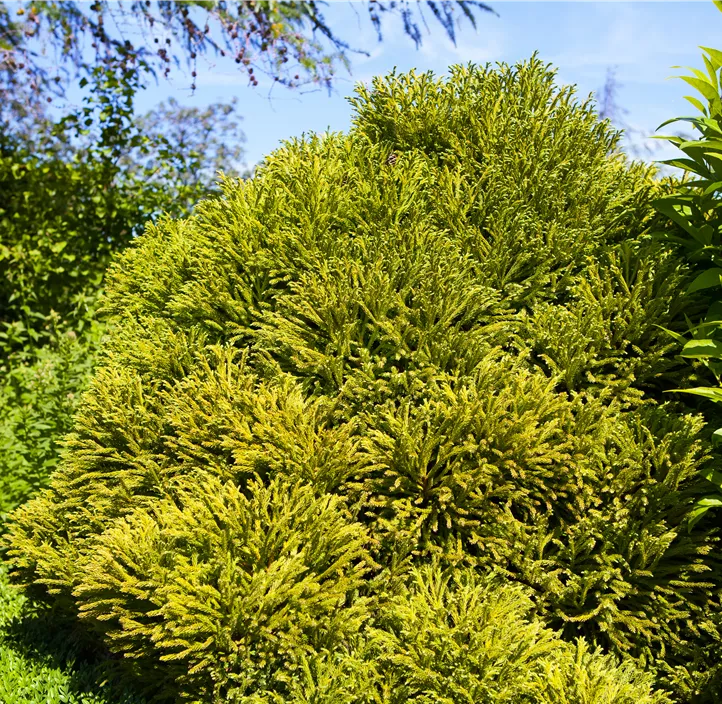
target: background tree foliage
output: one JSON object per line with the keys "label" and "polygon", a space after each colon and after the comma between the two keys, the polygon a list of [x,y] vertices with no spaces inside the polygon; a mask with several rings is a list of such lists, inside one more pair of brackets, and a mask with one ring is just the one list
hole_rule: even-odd
{"label": "background tree foliage", "polygon": [[0,516],[43,485],[58,460],[58,442],[71,427],[73,411],[91,370],[93,355],[103,333],[95,311],[105,271],[113,256],[131,243],[147,222],[163,213],[187,215],[196,201],[213,190],[217,167],[223,162],[229,175],[241,176],[242,140],[235,103],[215,104],[202,111],[165,104],[137,120],[133,113],[134,79],[130,73],[118,80],[114,74],[98,69],[92,73],[85,107],[54,122],[47,114],[37,112],[14,124],[6,111],[0,155],[0,393],[5,411],[0,422]]}

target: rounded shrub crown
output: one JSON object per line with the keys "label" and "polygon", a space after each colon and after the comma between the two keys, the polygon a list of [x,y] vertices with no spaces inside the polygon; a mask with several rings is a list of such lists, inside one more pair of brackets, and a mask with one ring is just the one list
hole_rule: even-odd
{"label": "rounded shrub crown", "polygon": [[[578,657],[557,650],[542,622],[569,641],[582,636],[617,655],[641,656],[681,692],[714,687],[714,674],[701,656],[718,635],[719,565],[714,553],[719,531],[708,521],[686,530],[701,467],[709,458],[698,417],[670,412],[662,390],[684,382],[662,328],[685,328],[679,297],[687,272],[648,236],[654,214],[649,202],[664,187],[646,166],[628,163],[616,150],[618,136],[567,88],[555,88],[554,73],[534,58],[514,68],[453,67],[448,78],[393,74],[357,91],[351,132],[290,141],[270,156],[250,182],[225,182],[222,197],[201,202],[192,218],[152,226],[112,267],[105,304],[111,331],[89,392],[84,397],[62,463],[48,490],[15,513],[9,540],[15,576],[77,616],[139,670],[166,661],[159,684],[169,696],[242,701],[398,701],[458,701],[465,686],[440,654],[423,660],[442,669],[419,681],[427,619],[458,645],[455,626],[416,604],[442,577],[427,574],[423,589],[409,576],[418,564],[433,558],[442,570],[492,574],[531,595],[540,619],[527,641],[561,684],[526,701],[621,701],[595,673],[614,666],[577,641]],[[628,700],[649,701],[649,681],[619,669]],[[490,680],[468,686],[486,701],[505,701]],[[387,661],[371,655],[377,642],[393,643],[400,655]],[[479,673],[478,663],[493,660],[474,651],[459,672]],[[478,601],[488,588],[459,582]],[[521,650],[510,660],[523,670]],[[409,613],[406,626],[393,613]]]}

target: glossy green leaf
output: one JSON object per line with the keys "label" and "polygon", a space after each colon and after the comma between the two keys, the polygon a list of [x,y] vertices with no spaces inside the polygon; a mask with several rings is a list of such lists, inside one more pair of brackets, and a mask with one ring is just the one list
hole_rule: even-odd
{"label": "glossy green leaf", "polygon": [[697,124],[699,127],[714,133],[722,138],[722,125],[719,120],[708,117],[704,117],[698,118]]}
{"label": "glossy green leaf", "polygon": [[683,150],[691,148],[698,148],[715,153],[711,150],[717,150],[722,151],[722,140],[708,139],[710,140],[696,140],[684,141],[678,146]]}
{"label": "glossy green leaf", "polygon": [[[704,73],[698,69],[691,67],[687,67],[699,80],[710,84],[715,90],[715,95],[718,89],[716,76],[713,70],[709,76]],[[703,56],[703,59],[709,62],[708,58]]]}
{"label": "glossy green leaf", "polygon": [[675,222],[692,236],[695,240],[701,244],[707,244],[707,238],[690,222],[689,218],[674,207],[679,199],[663,198],[652,202],[653,207],[661,213],[665,215]]}
{"label": "glossy green leaf", "polygon": [[722,495],[716,496],[702,498],[697,502],[699,506],[708,507],[718,507],[722,506]]}
{"label": "glossy green leaf", "polygon": [[706,196],[711,194],[717,191],[722,191],[722,181],[715,181],[705,188],[702,195]]}
{"label": "glossy green leaf", "polygon": [[[658,126],[655,131],[659,130],[663,127],[676,122],[685,121],[694,123],[699,119],[697,116],[676,117],[669,119],[665,121]],[[685,140],[681,138],[676,136],[655,136],[654,138],[674,139],[678,139],[680,142]]]}
{"label": "glossy green leaf", "polygon": [[678,342],[683,345],[686,344],[687,340],[684,336],[659,325],[655,324],[655,328],[656,327],[662,330],[669,335]]}
{"label": "glossy green leaf", "polygon": [[687,289],[688,294],[701,290],[722,285],[722,268],[715,268],[708,269],[697,276],[691,283]]}
{"label": "glossy green leaf", "polygon": [[[688,331],[693,333],[700,330],[705,330],[714,329],[722,327],[722,318],[711,318],[708,320],[706,320],[696,325],[692,325]],[[685,344],[687,339],[683,338]],[[702,336],[694,336],[698,338]]]}
{"label": "glossy green leaf", "polygon": [[680,355],[686,358],[694,358],[711,357],[717,359],[722,359],[722,342],[711,339],[692,339],[686,343]]}
{"label": "glossy green leaf", "polygon": [[[722,488],[722,471],[711,468],[702,473],[703,477],[717,486]],[[719,439],[722,440],[722,438]]]}
{"label": "glossy green leaf", "polygon": [[716,72],[716,68],[712,61],[708,57],[703,55],[703,59],[708,72],[710,82],[717,92],[719,90],[718,76]]}
{"label": "glossy green leaf", "polygon": [[699,48],[708,53],[713,66],[718,69],[722,66],[722,51],[704,46],[700,46]]}
{"label": "glossy green leaf", "polygon": [[684,96],[686,100],[687,100],[695,107],[701,112],[706,115],[707,113],[707,108],[703,104],[703,103],[696,98],[691,96]]}
{"label": "glossy green leaf", "polygon": [[711,178],[711,173],[704,163],[701,164],[691,159],[682,157],[680,158],[675,158],[667,160],[662,160],[657,163],[659,163],[671,166],[695,173],[706,178]]}
{"label": "glossy green leaf", "polygon": [[691,530],[711,508],[722,506],[722,500],[711,498],[705,498],[697,502],[694,509],[690,512],[688,522],[689,530]]}
{"label": "glossy green leaf", "polygon": [[694,387],[696,388],[670,390],[668,393],[675,392],[691,394],[707,398],[713,401],[722,403],[722,389],[714,387]]}
{"label": "glossy green leaf", "polygon": [[707,80],[703,80],[699,78],[690,76],[678,76],[683,80],[693,87],[697,89],[703,96],[709,100],[713,100],[718,97],[715,89]]}
{"label": "glossy green leaf", "polygon": [[722,445],[722,427],[713,432],[711,438],[713,445],[718,446]]}
{"label": "glossy green leaf", "polygon": [[649,233],[651,238],[656,241],[676,244],[689,249],[698,249],[698,244],[694,241],[673,235],[666,232],[654,231]]}

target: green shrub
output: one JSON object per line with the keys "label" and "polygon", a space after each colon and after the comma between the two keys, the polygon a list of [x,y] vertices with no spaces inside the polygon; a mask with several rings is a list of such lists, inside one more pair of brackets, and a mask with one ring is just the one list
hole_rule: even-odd
{"label": "green shrub", "polygon": [[33,362],[17,362],[5,376],[0,378],[0,405],[4,410],[0,420],[0,523],[4,521],[6,514],[47,485],[50,475],[59,462],[60,444],[72,426],[72,417],[91,374],[93,358],[102,333],[102,327],[94,322],[80,339],[73,331],[55,337],[51,343],[39,349]]}
{"label": "green shrub", "polygon": [[[281,701],[317,670],[329,687],[365,668],[353,666],[381,623],[397,649],[385,669],[357,691],[372,691],[385,677],[398,678],[398,691],[422,701],[483,691],[485,674],[468,683],[435,655],[420,672],[408,639],[424,634],[394,630],[395,594],[410,588],[410,568],[432,558],[444,566],[500,575],[533,591],[535,607],[546,625],[576,644],[581,637],[613,654],[643,661],[685,700],[717,697],[720,580],[719,527],[707,519],[687,530],[711,448],[699,432],[704,422],[662,393],[696,373],[671,357],[675,345],[660,328],[682,331],[694,309],[679,296],[689,277],[686,266],[647,235],[660,221],[649,203],[671,185],[654,180],[654,168],[628,162],[615,149],[619,137],[567,88],[554,87],[554,73],[535,58],[515,68],[454,67],[448,80],[396,74],[359,90],[351,133],[291,141],[269,157],[251,182],[226,181],[222,197],[206,200],[185,220],[162,219],[111,267],[104,310],[113,325],[51,486],[13,514],[8,543],[14,578],[80,621],[121,654],[131,670],[151,677],[162,696],[222,701]],[[579,645],[566,665],[556,664],[544,701],[614,701],[604,675],[609,664]],[[644,697],[632,669],[612,673],[622,701]],[[519,667],[511,653],[501,669]],[[347,661],[324,655],[349,651]]]}
{"label": "green shrub", "polygon": [[629,661],[621,665],[614,657],[595,652],[581,639],[572,645],[560,639],[534,616],[529,590],[488,577],[479,578],[471,569],[444,573],[436,567],[428,566],[413,570],[409,584],[387,601],[381,617],[366,635],[341,652],[316,654],[304,659],[289,679],[289,696],[270,699],[275,702],[365,704],[450,704],[479,702],[553,704],[580,704],[590,702],[597,704],[661,704],[671,702],[665,694],[652,691],[652,676],[640,673]]}
{"label": "green shrub", "polygon": [[[291,704],[388,704],[492,701],[496,704],[527,702],[538,704],[669,704],[666,694],[652,692],[652,676],[638,671],[630,662],[619,664],[614,657],[592,651],[582,639],[572,646],[544,627],[535,615],[528,590],[477,576],[469,570],[444,575],[437,567],[415,570],[409,585],[389,600],[382,620],[363,637],[350,638],[345,647],[331,651],[327,647],[297,653],[292,674],[268,668],[289,689],[285,697],[271,692],[271,699],[230,695],[221,699],[203,691],[198,701],[287,702]],[[140,696],[101,684],[102,666],[70,652],[60,659],[57,645],[46,646],[56,637],[47,631],[31,648],[10,627],[29,613],[27,601],[4,583],[4,571],[0,575],[0,700],[5,704],[143,704]],[[209,668],[227,688],[230,679],[236,691],[248,686],[249,665],[258,655],[246,652],[236,659],[240,670],[229,677],[225,662],[208,662]],[[172,660],[162,665],[188,681],[195,678],[182,667],[174,667]],[[282,630],[294,627],[287,610],[275,616]],[[251,587],[274,582],[283,574],[262,575]],[[39,619],[37,624],[23,625],[37,636],[48,623]],[[273,651],[265,654],[274,660],[283,649],[271,640]],[[251,681],[262,672],[258,666]]]}
{"label": "green shrub", "polygon": [[638,702],[668,702],[666,695],[651,693],[652,676],[640,674],[630,663],[619,666],[614,657],[593,652],[581,638],[574,646],[562,641],[532,616],[534,607],[529,590],[509,585],[500,586],[487,579],[480,581],[473,572],[466,571],[450,576],[430,568],[415,571],[411,587],[391,600],[382,617],[382,627],[374,629],[366,655],[374,664],[374,669],[383,673],[385,695],[378,699],[399,704],[414,702],[429,704],[467,702],[492,702],[499,704],[524,701],[541,703],[604,702],[619,704]]}

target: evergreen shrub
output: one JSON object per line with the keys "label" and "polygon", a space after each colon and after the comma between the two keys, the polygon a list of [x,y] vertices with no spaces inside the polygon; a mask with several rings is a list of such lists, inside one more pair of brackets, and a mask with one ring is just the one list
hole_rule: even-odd
{"label": "evergreen shrub", "polygon": [[358,89],[351,132],[291,140],[267,158],[252,181],[225,181],[222,196],[201,202],[191,218],[157,222],[111,266],[103,308],[111,326],[51,486],[12,515],[8,541],[13,580],[77,618],[163,696],[193,701],[664,702],[638,668],[645,664],[680,701],[713,701],[717,695],[720,584],[719,525],[704,519],[690,529],[688,518],[705,483],[699,474],[713,455],[700,418],[662,392],[694,381],[694,370],[673,358],[674,343],[661,328],[681,332],[693,304],[679,296],[690,276],[681,260],[647,234],[664,226],[649,203],[671,189],[649,166],[628,162],[616,147],[620,135],[598,120],[590,99],[581,104],[536,57],[515,67],[455,66],[445,80],[426,74],[390,75]]}

